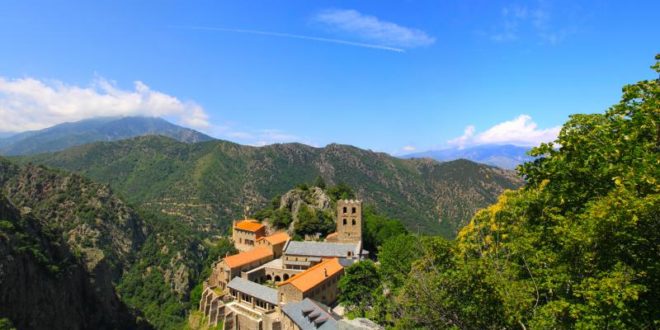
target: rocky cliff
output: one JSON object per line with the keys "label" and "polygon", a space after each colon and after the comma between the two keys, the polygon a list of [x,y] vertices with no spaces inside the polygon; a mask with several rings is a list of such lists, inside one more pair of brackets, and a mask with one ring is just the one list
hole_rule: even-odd
{"label": "rocky cliff", "polygon": [[94,273],[89,273],[87,269],[70,250],[67,243],[62,240],[58,232],[44,225],[45,221],[34,217],[28,209],[24,209],[22,214],[6,197],[0,195],[0,318],[9,318],[17,329],[108,329],[149,328],[145,325],[138,324],[135,318],[116,295],[107,275],[112,272],[105,265],[101,268],[96,267]]}

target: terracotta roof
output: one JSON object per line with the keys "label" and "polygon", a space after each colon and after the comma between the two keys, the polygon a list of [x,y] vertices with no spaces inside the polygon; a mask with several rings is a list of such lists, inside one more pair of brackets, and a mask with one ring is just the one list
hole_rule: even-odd
{"label": "terracotta roof", "polygon": [[267,240],[271,245],[275,245],[286,242],[286,241],[290,239],[290,236],[285,232],[280,232],[278,233],[272,234],[272,235],[260,238],[259,240]]}
{"label": "terracotta roof", "polygon": [[326,240],[327,239],[333,238],[338,236],[339,234],[338,232],[334,232],[329,234],[326,236]]}
{"label": "terracotta roof", "polygon": [[327,278],[332,276],[341,271],[343,267],[339,262],[338,258],[331,259],[328,259],[300,273],[295,275],[286,281],[279,283],[278,286],[290,284],[303,292],[309,291]]}
{"label": "terracotta roof", "polygon": [[234,227],[238,229],[239,229],[252,232],[256,232],[263,228],[265,226],[256,220],[243,220],[238,222],[237,222]]}
{"label": "terracotta roof", "polygon": [[273,255],[271,249],[267,247],[258,247],[245,252],[230,256],[224,258],[224,262],[231,268],[235,268],[254,262]]}

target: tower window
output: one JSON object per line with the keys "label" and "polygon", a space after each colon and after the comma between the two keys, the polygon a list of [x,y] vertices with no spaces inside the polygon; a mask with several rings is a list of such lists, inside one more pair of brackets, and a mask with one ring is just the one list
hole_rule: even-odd
{"label": "tower window", "polygon": [[347,219],[343,219],[343,225],[347,225]]}
{"label": "tower window", "polygon": [[352,219],[352,225],[356,225],[356,220],[354,219]]}
{"label": "tower window", "polygon": [[343,207],[343,213],[347,213],[347,207]]}
{"label": "tower window", "polygon": [[352,213],[355,214],[356,212],[356,207],[352,207]]}

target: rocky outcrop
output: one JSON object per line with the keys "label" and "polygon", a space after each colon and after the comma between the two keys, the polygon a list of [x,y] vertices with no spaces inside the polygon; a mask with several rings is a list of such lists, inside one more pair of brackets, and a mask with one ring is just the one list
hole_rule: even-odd
{"label": "rocky outcrop", "polygon": [[107,277],[107,265],[98,265],[95,272],[90,274],[71,252],[66,244],[60,240],[55,232],[42,225],[43,221],[28,214],[22,214],[4,196],[0,195],[0,254],[0,318],[9,318],[18,329],[125,329],[146,327],[137,323],[135,318],[117,297]]}
{"label": "rocky outcrop", "polygon": [[291,212],[293,219],[292,227],[297,220],[297,216],[301,206],[304,204],[316,210],[327,210],[332,208],[332,202],[329,196],[319,187],[311,187],[305,190],[297,188],[289,191],[280,197],[280,209],[285,208]]}

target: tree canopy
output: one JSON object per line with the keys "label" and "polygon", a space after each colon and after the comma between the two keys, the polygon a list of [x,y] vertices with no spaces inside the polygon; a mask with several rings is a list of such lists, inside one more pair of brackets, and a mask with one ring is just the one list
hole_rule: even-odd
{"label": "tree canopy", "polygon": [[[536,159],[517,168],[528,184],[524,188],[503,193],[495,204],[478,212],[453,242],[430,238],[417,239],[413,236],[401,236],[384,244],[379,255],[381,265],[378,270],[387,289],[380,293],[386,299],[376,298],[371,317],[383,324],[399,328],[522,329],[650,329],[660,327],[660,184],[660,79],[643,81],[624,87],[621,101],[602,114],[574,115],[565,123],[556,141],[535,147],[531,152]],[[652,68],[660,74],[660,61]]]}

